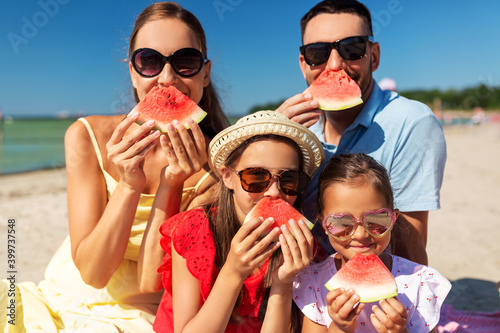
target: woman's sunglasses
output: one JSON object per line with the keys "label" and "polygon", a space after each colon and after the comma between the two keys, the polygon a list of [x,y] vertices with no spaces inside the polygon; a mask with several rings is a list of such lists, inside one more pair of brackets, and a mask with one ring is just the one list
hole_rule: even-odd
{"label": "woman's sunglasses", "polygon": [[166,62],[170,62],[173,69],[177,74],[183,77],[191,77],[199,73],[205,63],[205,59],[203,55],[199,50],[192,48],[187,48],[179,49],[169,56],[165,56],[156,50],[148,48],[141,48],[134,51],[131,57],[132,65],[139,75],[146,77],[153,77],[159,75],[162,71]]}
{"label": "woman's sunglasses", "polygon": [[328,61],[332,49],[336,49],[342,59],[347,60],[358,60],[364,57],[366,50],[367,41],[374,42],[373,36],[355,36],[342,39],[331,43],[327,42],[323,42],[313,43],[301,46],[300,51],[303,56],[306,63],[311,66],[317,66],[323,64]]}
{"label": "woman's sunglasses", "polygon": [[273,177],[277,178],[279,188],[285,195],[296,196],[304,191],[310,179],[306,174],[300,171],[284,170],[278,174],[272,174],[268,169],[257,167],[250,167],[252,168],[247,168],[237,171],[231,168],[239,177],[242,188],[246,191],[252,193],[260,193],[265,191],[269,187],[272,182]]}
{"label": "woman's sunglasses", "polygon": [[354,233],[356,229],[354,224],[358,223],[362,224],[368,234],[374,237],[381,237],[387,234],[392,228],[396,220],[396,215],[391,209],[383,208],[375,211],[371,210],[367,211],[358,219],[349,213],[342,213],[338,214],[334,213],[327,215],[323,221],[323,226],[333,238],[343,241],[349,239]]}

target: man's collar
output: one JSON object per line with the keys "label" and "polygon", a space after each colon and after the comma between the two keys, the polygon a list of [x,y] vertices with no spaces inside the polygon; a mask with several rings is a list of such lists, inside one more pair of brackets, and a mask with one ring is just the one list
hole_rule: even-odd
{"label": "man's collar", "polygon": [[367,128],[371,125],[376,114],[379,106],[383,98],[383,93],[375,80],[373,82],[373,87],[372,91],[368,100],[364,105],[361,111],[357,117],[354,121],[347,129],[355,128],[357,125],[361,125]]}
{"label": "man's collar", "polygon": [[[373,120],[384,97],[384,94],[374,79],[374,83],[372,91],[368,100],[364,105],[361,111],[352,124],[347,127],[346,131],[354,128],[359,125],[363,126],[367,128],[373,123]],[[311,126],[315,130],[311,129],[317,134],[319,139],[323,142],[325,142],[325,138],[323,129],[325,120],[324,112],[329,112],[327,111],[323,111],[318,122]]]}

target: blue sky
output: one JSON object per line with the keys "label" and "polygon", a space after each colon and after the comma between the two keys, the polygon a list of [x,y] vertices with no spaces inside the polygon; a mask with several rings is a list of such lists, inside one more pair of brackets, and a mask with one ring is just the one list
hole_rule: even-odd
{"label": "blue sky", "polygon": [[[128,38],[137,15],[153,1],[97,0],[25,0],[21,1],[1,1],[0,10],[0,108],[4,114],[13,116],[40,115],[54,115],[61,112],[89,114],[113,114],[127,112],[132,98],[127,63],[122,61],[126,57]],[[466,0],[446,1],[416,0],[366,0],[366,4],[373,14],[375,38],[381,45],[381,65],[374,75],[376,79],[391,77],[395,79],[399,90],[423,88],[458,89],[483,83],[492,86],[500,86],[500,52],[498,14],[500,10],[500,2],[491,0],[471,2]],[[272,102],[287,98],[304,90],[306,85],[298,66],[300,39],[299,19],[318,1],[256,0],[180,0],[180,4],[194,13],[204,25],[208,40],[209,58],[213,61],[212,77],[220,93],[227,115],[243,115],[254,105]]]}

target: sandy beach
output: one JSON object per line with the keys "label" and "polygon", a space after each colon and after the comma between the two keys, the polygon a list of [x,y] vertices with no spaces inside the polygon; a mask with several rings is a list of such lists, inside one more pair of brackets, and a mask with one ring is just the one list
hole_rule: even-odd
{"label": "sandy beach", "polygon": [[[497,122],[471,126],[445,126],[448,156],[441,196],[441,209],[430,213],[428,245],[429,264],[453,282],[453,288],[447,300],[457,308],[481,311],[500,311],[500,301],[497,284],[500,280],[500,233],[497,229],[500,225],[500,126]],[[53,169],[20,174],[0,176],[0,215],[2,223],[0,230],[1,244],[7,244],[7,220],[15,219],[16,237],[16,261],[18,282],[25,281],[40,281],[43,277],[45,268],[51,257],[68,233],[66,198],[66,177],[64,169]],[[5,245],[0,248],[0,267],[3,275],[7,275],[7,250]]]}

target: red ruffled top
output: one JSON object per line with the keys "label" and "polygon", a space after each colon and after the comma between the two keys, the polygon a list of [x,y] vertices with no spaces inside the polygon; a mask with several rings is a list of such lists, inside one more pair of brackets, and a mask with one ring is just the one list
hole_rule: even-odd
{"label": "red ruffled top", "polygon": [[[194,277],[200,281],[201,298],[203,303],[207,298],[220,271],[215,264],[216,256],[213,234],[209,228],[208,220],[203,209],[195,209],[177,214],[166,221],[160,228],[160,232],[163,236],[160,243],[166,254],[161,265],[158,269],[158,273],[162,274],[162,283],[165,289],[156,317],[153,328],[157,332],[173,332],[172,276],[172,268],[171,245],[173,243],[176,251],[186,260],[188,270]],[[268,265],[266,261],[258,273],[247,278],[244,283],[242,300],[238,308],[238,313],[248,321],[240,325],[228,325],[226,332],[240,332],[244,324],[244,332],[259,332],[262,324],[257,318],[258,312],[264,295],[263,280]]]}

